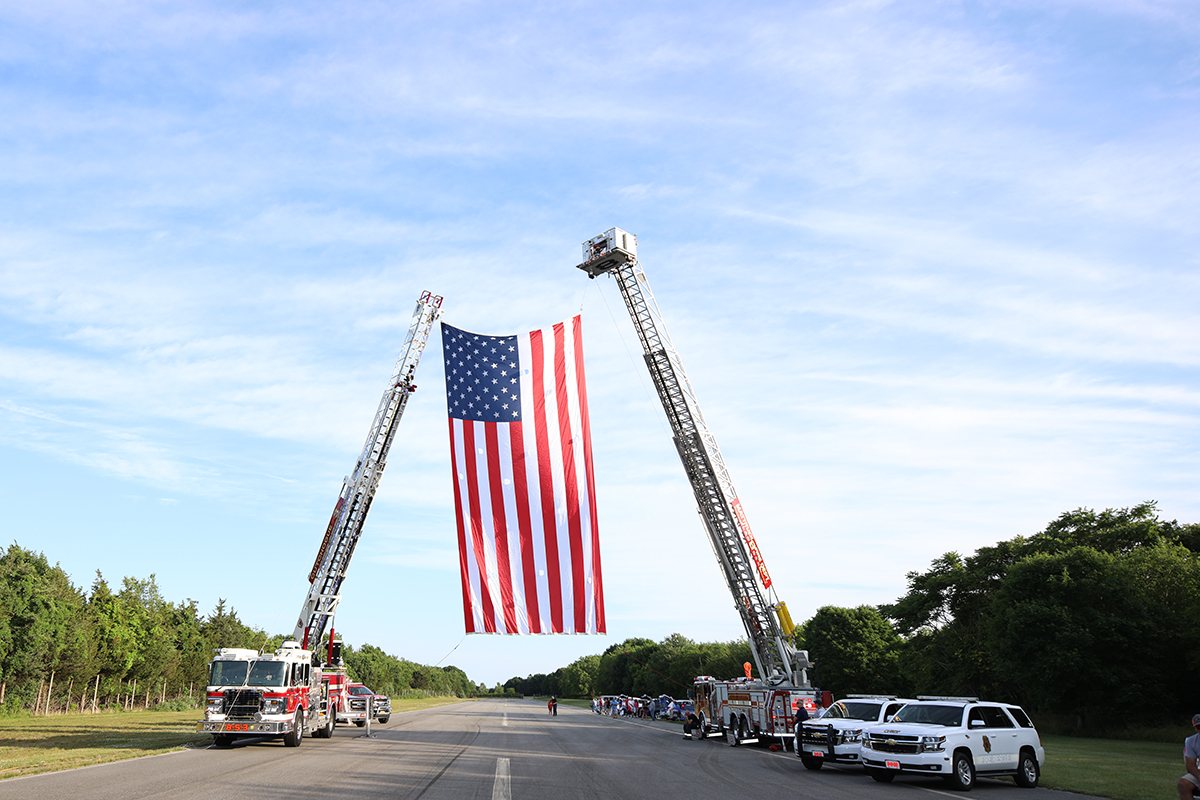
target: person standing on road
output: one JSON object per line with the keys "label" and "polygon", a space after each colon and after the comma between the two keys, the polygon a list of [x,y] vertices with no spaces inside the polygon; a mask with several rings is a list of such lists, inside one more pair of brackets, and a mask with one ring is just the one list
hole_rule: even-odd
{"label": "person standing on road", "polygon": [[553,704],[554,702],[553,697],[547,702],[548,715],[553,715]]}
{"label": "person standing on road", "polygon": [[557,716],[557,710],[558,702],[556,696],[552,696],[550,701],[551,707],[551,713],[553,716]]}
{"label": "person standing on road", "polygon": [[801,755],[801,747],[802,727],[803,723],[809,719],[809,714],[802,698],[797,701],[794,718],[794,731],[795,737],[793,741],[795,751],[797,755]]}
{"label": "person standing on road", "polygon": [[1196,764],[1200,756],[1200,713],[1192,717],[1192,726],[1197,732],[1185,740],[1184,749],[1184,756],[1186,772],[1179,780],[1177,786],[1181,800],[1190,800],[1195,792],[1200,789],[1200,767]]}

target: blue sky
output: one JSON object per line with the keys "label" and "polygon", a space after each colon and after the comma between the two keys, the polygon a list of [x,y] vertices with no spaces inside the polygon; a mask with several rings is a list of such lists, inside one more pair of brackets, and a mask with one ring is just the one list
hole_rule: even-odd
{"label": "blue sky", "polygon": [[207,611],[224,597],[251,625],[290,631],[311,561],[345,473],[350,472],[422,289],[444,295],[447,322],[479,332],[513,335],[583,312],[609,623],[608,637],[463,637],[441,368],[434,336],[346,585],[337,627],[348,637],[421,662],[458,664],[477,682],[551,670],[630,636],[730,639],[741,634],[614,284],[577,272],[580,242],[615,225],[638,235],[642,261],[781,594],[799,621],[823,605],[883,604],[903,594],[906,574],[942,555],[1037,531],[1065,510],[1158,501],[1163,517],[1200,522],[1200,269],[1200,7],[1190,0],[1066,0],[1062,2],[560,3],[90,3],[41,1],[0,8],[0,488],[7,541],[43,551],[81,583],[154,573],[168,599],[194,598]]}

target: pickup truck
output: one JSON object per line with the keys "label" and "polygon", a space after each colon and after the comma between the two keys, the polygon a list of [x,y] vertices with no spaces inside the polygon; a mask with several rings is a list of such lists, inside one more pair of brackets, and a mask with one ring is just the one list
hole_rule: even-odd
{"label": "pickup truck", "polygon": [[345,709],[339,709],[338,722],[352,722],[356,725],[361,727],[365,725],[369,714],[371,719],[384,723],[389,722],[391,710],[389,696],[377,694],[361,683],[351,683],[348,688],[349,701]]}

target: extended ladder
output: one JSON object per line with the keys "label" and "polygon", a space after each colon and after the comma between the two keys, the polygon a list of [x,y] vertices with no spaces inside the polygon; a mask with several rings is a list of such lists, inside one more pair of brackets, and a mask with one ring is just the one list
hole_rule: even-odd
{"label": "extended ladder", "polygon": [[351,476],[346,477],[309,577],[310,587],[292,636],[306,649],[319,647],[328,619],[335,614],[340,598],[340,589],[384,469],[388,452],[409,397],[416,387],[413,378],[435,321],[440,314],[443,298],[424,291],[418,301],[402,352],[374,418],[362,452]]}
{"label": "extended ladder", "polygon": [[796,650],[786,638],[794,629],[783,602],[769,603],[765,593],[772,585],[718,446],[706,424],[696,398],[636,254],[636,237],[615,227],[583,243],[584,262],[577,266],[592,278],[607,273],[614,276],[643,348],[644,358],[672,430],[675,444],[698,504],[698,510],[748,635],[759,675],[769,681],[807,687],[808,654]]}

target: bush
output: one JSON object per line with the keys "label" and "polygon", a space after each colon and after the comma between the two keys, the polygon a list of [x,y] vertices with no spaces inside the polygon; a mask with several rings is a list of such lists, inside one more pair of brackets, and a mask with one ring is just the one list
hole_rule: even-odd
{"label": "bush", "polygon": [[154,706],[154,710],[171,712],[193,710],[199,708],[199,703],[197,698],[186,696],[181,696],[159,703]]}

